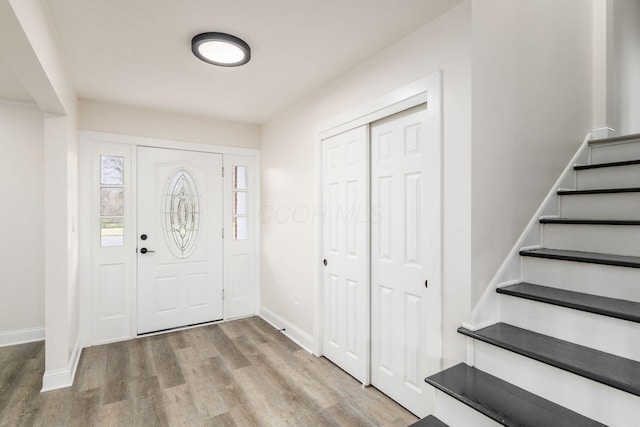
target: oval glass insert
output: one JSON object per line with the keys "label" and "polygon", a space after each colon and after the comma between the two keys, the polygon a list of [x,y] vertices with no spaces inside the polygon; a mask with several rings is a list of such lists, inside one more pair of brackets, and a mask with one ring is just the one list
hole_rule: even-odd
{"label": "oval glass insert", "polygon": [[200,216],[200,201],[197,187],[195,181],[189,172],[183,169],[176,172],[168,182],[165,194],[165,203],[163,215],[165,230],[169,248],[174,255],[180,258],[187,258],[193,251],[197,242],[199,234]]}

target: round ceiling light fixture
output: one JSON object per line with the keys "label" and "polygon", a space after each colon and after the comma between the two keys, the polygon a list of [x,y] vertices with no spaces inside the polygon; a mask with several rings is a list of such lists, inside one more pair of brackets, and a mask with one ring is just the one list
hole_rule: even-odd
{"label": "round ceiling light fixture", "polygon": [[249,45],[239,38],[229,34],[217,32],[209,32],[199,34],[193,37],[191,45],[193,54],[201,60],[208,63],[220,66],[229,67],[241,66],[247,63],[251,58],[251,50]]}

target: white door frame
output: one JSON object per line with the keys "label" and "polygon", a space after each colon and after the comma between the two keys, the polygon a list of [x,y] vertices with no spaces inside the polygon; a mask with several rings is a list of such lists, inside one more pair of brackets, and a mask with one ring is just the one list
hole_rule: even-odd
{"label": "white door frame", "polygon": [[[133,250],[128,256],[133,266],[130,280],[132,285],[130,290],[131,309],[130,334],[102,342],[95,342],[92,335],[92,290],[91,285],[92,263],[91,259],[90,196],[92,189],[88,178],[91,171],[89,158],[91,144],[100,143],[111,143],[131,146],[130,175],[135,181],[137,173],[136,147],[141,146],[223,154],[223,166],[230,166],[240,156],[251,159],[252,174],[253,178],[250,183],[252,189],[251,204],[255,210],[252,221],[249,225],[255,230],[253,234],[254,241],[251,249],[254,255],[254,268],[250,278],[255,285],[256,299],[254,314],[259,313],[260,291],[260,216],[258,211],[260,204],[260,150],[256,149],[222,146],[126,135],[84,130],[79,130],[79,143],[79,222],[78,227],[80,239],[79,244],[79,271],[80,335],[82,347],[133,338],[137,337],[137,254]],[[136,228],[137,220],[136,203],[132,203],[125,220]],[[230,252],[227,247],[230,239],[225,239],[224,244],[225,254]],[[227,287],[228,279],[225,271],[224,276],[225,289]],[[224,320],[227,320],[227,309],[225,300]],[[223,197],[228,193],[226,187],[223,191]],[[231,171],[225,171],[225,176],[230,176]],[[136,184],[130,188],[135,193]]]}
{"label": "white door frame", "polygon": [[[429,321],[436,327],[429,331],[429,342],[436,343],[437,348],[430,349],[430,353],[441,357],[442,327],[442,149],[442,71],[438,70],[429,75],[391,92],[373,101],[338,116],[318,126],[314,131],[313,162],[314,185],[313,194],[314,206],[323,206],[322,195],[322,140],[359,126],[370,124],[375,121],[424,103],[428,105],[425,112],[428,135],[428,140],[440,141],[435,148],[437,158],[430,173],[438,177],[437,182],[432,183],[438,194],[437,206],[430,207],[436,211],[436,220],[427,226],[432,227],[435,232],[430,234],[436,239],[436,259],[430,261],[430,268],[433,273],[429,280],[429,286],[433,296],[429,306]],[[322,219],[314,222],[313,233],[314,250],[313,265],[314,331],[313,353],[317,356],[323,355],[322,342],[322,262]],[[370,384],[370,344],[368,349],[365,385]],[[367,308],[369,321],[365,339],[370,343],[370,303]],[[370,287],[367,288],[367,298],[370,302]]]}

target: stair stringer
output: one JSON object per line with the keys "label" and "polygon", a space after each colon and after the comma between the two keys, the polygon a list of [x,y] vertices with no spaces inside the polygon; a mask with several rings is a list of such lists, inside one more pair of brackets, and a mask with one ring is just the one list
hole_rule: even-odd
{"label": "stair stringer", "polygon": [[[558,215],[559,205],[557,190],[575,188],[575,179],[574,166],[578,164],[588,164],[590,156],[589,141],[593,138],[590,132],[584,140],[557,180],[548,193],[540,206],[533,215],[525,229],[508,254],[501,266],[488,285],[478,302],[474,307],[471,314],[471,324],[462,325],[470,330],[476,330],[493,323],[498,322],[501,317],[501,300],[496,291],[498,287],[522,281],[522,258],[519,253],[524,248],[541,247],[543,225],[539,223],[541,217]],[[473,354],[467,354],[467,360],[473,362]],[[473,344],[467,347],[469,351],[473,351]]]}

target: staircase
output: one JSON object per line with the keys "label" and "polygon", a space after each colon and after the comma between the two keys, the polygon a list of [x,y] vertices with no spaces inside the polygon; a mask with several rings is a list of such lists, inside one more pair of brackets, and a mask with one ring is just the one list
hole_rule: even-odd
{"label": "staircase", "polygon": [[497,289],[499,321],[476,330],[462,327],[457,331],[469,337],[469,360],[474,365],[459,364],[426,379],[436,390],[436,415],[419,425],[448,425],[453,427],[514,426],[593,426],[640,427],[640,134],[588,142],[588,164],[573,167],[575,189],[558,191],[558,216],[540,218],[542,234],[540,247],[520,250],[521,282],[504,284]]}

